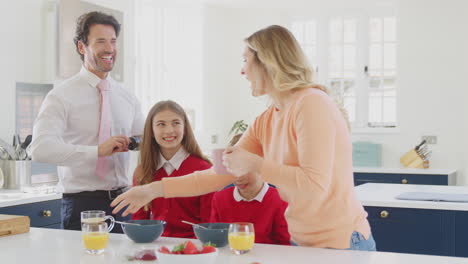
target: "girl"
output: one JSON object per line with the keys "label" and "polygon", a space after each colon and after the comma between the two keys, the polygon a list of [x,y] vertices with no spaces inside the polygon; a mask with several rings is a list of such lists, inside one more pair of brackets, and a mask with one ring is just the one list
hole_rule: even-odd
{"label": "girl", "polygon": [[[134,185],[143,185],[166,178],[171,178],[189,174],[195,171],[211,168],[211,163],[202,153],[196,141],[189,121],[185,112],[181,106],[172,101],[161,101],[154,105],[150,111],[146,120],[142,142],[140,146],[140,157],[139,164],[134,173]],[[157,198],[133,214],[132,219],[155,219],[167,221],[163,236],[193,238],[194,234],[191,226],[180,222],[184,220],[195,223],[209,222],[212,193],[201,196],[184,198]]]}
{"label": "girl", "polygon": [[194,173],[185,177],[169,179],[132,189],[116,198],[111,205],[116,207],[114,213],[129,205],[122,215],[133,212],[155,197],[174,197],[198,195],[216,190],[234,181],[236,177],[251,173],[259,173],[263,180],[276,186],[282,199],[289,203],[285,214],[292,242],[301,246],[375,251],[376,247],[367,218],[367,214],[354,191],[351,141],[346,119],[343,114],[327,93],[324,87],[313,82],[312,73],[301,47],[290,31],[280,26],[274,25],[258,31],[245,39],[244,62],[241,72],[250,83],[253,96],[267,95],[272,101],[271,106],[260,115],[248,129],[236,146],[227,148],[224,154],[224,164],[232,175],[219,175],[213,170]]}

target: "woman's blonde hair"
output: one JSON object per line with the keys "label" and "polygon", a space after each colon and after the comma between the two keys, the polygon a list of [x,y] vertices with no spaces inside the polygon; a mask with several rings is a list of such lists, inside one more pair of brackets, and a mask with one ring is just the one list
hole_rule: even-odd
{"label": "woman's blonde hair", "polygon": [[152,182],[158,166],[160,147],[154,136],[153,127],[153,120],[156,115],[162,111],[169,110],[181,117],[184,123],[184,136],[181,143],[188,153],[189,153],[210,163],[209,159],[203,155],[201,149],[198,144],[193,133],[189,120],[185,111],[180,105],[173,101],[169,100],[165,101],[161,101],[155,104],[151,109],[146,119],[142,141],[140,145],[140,149],[139,164],[141,168],[141,173],[137,175],[135,181],[136,185],[143,185]]}
{"label": "woman's blonde hair", "polygon": [[245,39],[246,44],[254,54],[258,65],[263,68],[271,79],[274,88],[280,91],[285,91],[300,88],[313,87],[327,92],[326,87],[313,83],[313,73],[308,63],[308,61],[299,44],[291,32],[287,29],[278,25],[273,25],[260,30]]}
{"label": "woman's blonde hair", "polygon": [[[314,82],[313,72],[303,51],[293,34],[287,29],[278,25],[273,25],[255,32],[244,40],[247,46],[254,54],[256,64],[260,69],[264,71],[271,80],[274,89],[280,92],[297,89],[308,88],[315,88],[323,91],[328,94],[328,89],[324,86]],[[349,126],[347,112],[342,106],[337,104],[345,119]]]}

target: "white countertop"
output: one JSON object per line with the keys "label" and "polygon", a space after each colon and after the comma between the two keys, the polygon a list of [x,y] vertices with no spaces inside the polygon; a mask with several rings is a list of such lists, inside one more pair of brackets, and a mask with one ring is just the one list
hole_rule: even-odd
{"label": "white countertop", "polygon": [[354,167],[353,170],[354,172],[367,173],[379,173],[402,174],[419,174],[442,175],[447,175],[456,174],[457,170],[453,169],[433,169],[429,168],[429,169],[407,168],[399,168],[377,167]]}
{"label": "white countertop", "polygon": [[61,193],[25,193],[18,190],[0,190],[0,208],[3,207],[13,206],[18,205],[46,201],[59,199],[63,198]]}
{"label": "white countertop", "polygon": [[[131,254],[139,249],[156,249],[163,245],[172,246],[187,239],[169,238],[160,238],[153,243],[143,244],[135,244],[123,234],[111,234],[106,252],[96,256],[88,255],[83,249],[80,231],[57,230],[52,229],[32,228],[29,233],[10,236],[0,237],[1,263],[78,263],[83,264],[90,263],[94,264],[107,263],[158,263],[158,261],[149,261],[141,262],[133,261],[129,262],[125,256]],[[349,264],[413,264],[418,263],[431,264],[448,263],[455,264],[468,263],[468,258],[461,258],[406,254],[378,252],[369,252],[326,249],[260,244],[256,244],[250,253],[240,256],[233,255],[229,250],[228,246],[220,249],[216,263],[225,264],[248,264],[254,262],[259,262],[263,264],[287,263],[298,264],[304,263]],[[199,245],[199,240],[194,240]]]}
{"label": "white countertop", "polygon": [[[0,208],[3,207],[32,203],[53,200],[62,198],[62,194],[58,193],[40,193],[36,194],[32,193],[24,193],[18,190],[14,190],[0,189]],[[378,167],[380,168],[364,167],[355,167],[353,172],[370,173],[381,173],[404,174],[419,174],[442,175],[449,175],[449,183],[450,185],[454,184],[457,171],[452,169],[419,169],[397,168],[386,168]]]}
{"label": "white countertop", "polygon": [[430,209],[441,210],[447,210],[468,211],[468,203],[450,202],[420,201],[398,200],[394,197],[405,192],[429,192],[455,194],[468,194],[468,187],[464,186],[452,186],[430,185],[397,184],[367,183],[356,187],[355,187],[359,199],[364,206],[392,207],[405,208]]}

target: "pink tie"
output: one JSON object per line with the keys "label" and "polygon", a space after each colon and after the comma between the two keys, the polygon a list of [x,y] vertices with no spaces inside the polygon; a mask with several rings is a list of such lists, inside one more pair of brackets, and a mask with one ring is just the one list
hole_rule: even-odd
{"label": "pink tie", "polygon": [[[110,138],[110,121],[111,115],[110,111],[109,88],[109,84],[107,80],[102,80],[98,83],[97,87],[100,93],[100,119],[99,134],[98,143],[101,144]],[[96,173],[99,178],[103,179],[106,174],[108,169],[107,162],[107,157],[99,157],[97,162],[96,169]]]}

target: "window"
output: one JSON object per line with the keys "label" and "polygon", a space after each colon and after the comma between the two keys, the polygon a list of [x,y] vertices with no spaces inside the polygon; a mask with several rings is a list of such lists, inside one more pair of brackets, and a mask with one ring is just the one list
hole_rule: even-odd
{"label": "window", "polygon": [[348,111],[350,122],[354,128],[396,127],[396,105],[397,101],[396,90],[397,69],[396,62],[397,43],[396,34],[396,18],[391,16],[372,17],[360,16],[334,16],[323,19],[317,19],[297,20],[292,23],[291,30],[303,48],[316,74],[316,81],[325,84],[329,87],[331,94]]}
{"label": "window", "polygon": [[350,122],[354,123],[356,119],[356,100],[357,66],[356,58],[357,48],[357,41],[356,20],[354,19],[334,18],[330,20],[329,27],[329,32],[328,79],[328,84],[331,90],[334,94],[336,98],[341,98],[340,102],[344,105],[348,112]]}
{"label": "window", "polygon": [[53,88],[53,84],[42,84],[24,83],[16,82],[16,131],[19,135],[21,140],[24,140],[28,135],[32,135],[32,130],[34,121],[38,114],[41,106],[42,102],[49,91]]}
{"label": "window", "polygon": [[367,71],[369,94],[369,109],[368,118],[369,126],[378,127],[393,126],[396,122],[396,19],[393,17],[387,17],[383,18],[371,18],[369,22],[369,65]]}
{"label": "window", "polygon": [[[22,83],[17,81],[16,86],[16,133],[19,134],[20,140],[24,141],[27,136],[32,134],[34,121],[38,114],[42,103],[49,91],[53,88],[52,84]],[[33,160],[31,170],[32,175],[45,174],[57,174],[57,166],[53,164],[34,162]]]}
{"label": "window", "polygon": [[140,1],[136,3],[135,28],[140,28],[136,33],[136,54],[135,73],[135,93],[142,104],[142,110],[145,115],[155,103],[161,100],[172,100],[184,107],[191,120],[192,126],[197,129],[201,127],[201,113],[203,105],[202,97],[203,93],[202,85],[203,61],[202,35],[203,24],[202,9],[193,7],[160,7],[157,2],[149,1]]}
{"label": "window", "polygon": [[315,72],[317,72],[317,64],[318,60],[317,55],[317,25],[315,20],[309,20],[309,21],[293,23],[292,27],[292,31],[298,40],[301,44],[305,54],[309,60]]}

